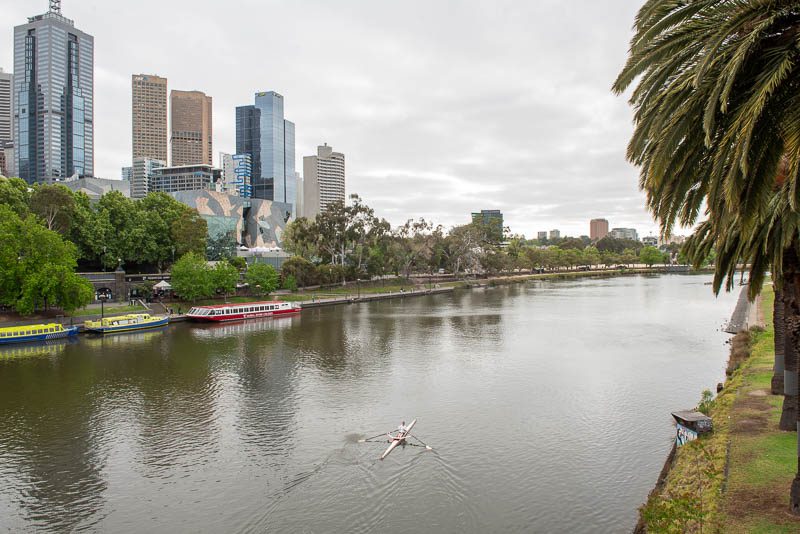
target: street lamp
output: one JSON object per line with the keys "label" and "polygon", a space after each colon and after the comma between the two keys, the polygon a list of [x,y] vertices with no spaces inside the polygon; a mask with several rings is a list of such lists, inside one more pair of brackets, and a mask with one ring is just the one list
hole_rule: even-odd
{"label": "street lamp", "polygon": [[358,296],[358,300],[360,300],[360,278],[357,278],[357,286]]}
{"label": "street lamp", "polygon": [[101,304],[101,319],[105,318],[104,317],[104,303],[107,298],[107,294],[104,290],[102,292],[98,294],[98,300],[100,300]]}

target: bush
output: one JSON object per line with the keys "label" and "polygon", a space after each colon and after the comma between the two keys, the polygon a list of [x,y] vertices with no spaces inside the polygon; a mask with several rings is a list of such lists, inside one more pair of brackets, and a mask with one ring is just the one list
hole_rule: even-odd
{"label": "bush", "polygon": [[289,290],[293,292],[297,292],[297,282],[294,276],[290,275],[285,277],[282,285],[283,289]]}
{"label": "bush", "polygon": [[325,264],[317,267],[317,272],[320,284],[330,284],[341,283],[346,279],[345,274],[345,270],[342,266]]}
{"label": "bush", "polygon": [[277,271],[271,265],[260,263],[249,264],[245,277],[251,291],[259,295],[267,294],[275,290],[278,286],[279,277]]}
{"label": "bush", "polygon": [[317,284],[319,278],[317,268],[309,261],[299,256],[295,256],[287,260],[283,265],[281,271],[281,277],[285,280],[290,276],[294,278],[296,284],[303,287]]}

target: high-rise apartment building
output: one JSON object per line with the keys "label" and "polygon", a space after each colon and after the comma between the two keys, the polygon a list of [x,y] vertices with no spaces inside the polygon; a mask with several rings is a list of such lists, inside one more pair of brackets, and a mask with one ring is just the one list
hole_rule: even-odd
{"label": "high-rise apartment building", "polygon": [[133,168],[134,167],[131,166],[127,167],[122,167],[121,172],[121,177],[123,181],[128,181],[128,182],[132,181],[133,175]]}
{"label": "high-rise apartment building", "polygon": [[547,231],[538,231],[537,235],[537,239],[540,241],[546,241],[547,239],[548,234]]}
{"label": "high-rise apartment building", "polygon": [[166,162],[162,160],[157,160],[139,157],[133,160],[133,164],[130,182],[130,196],[135,199],[140,198],[144,198],[149,192],[154,191],[153,182],[156,172],[160,169],[166,167]]}
{"label": "high-rise apartment building", "polygon": [[171,166],[202,165],[211,165],[213,154],[212,98],[199,91],[184,91],[172,90],[170,94],[171,118]]}
{"label": "high-rise apartment building", "polygon": [[553,240],[560,239],[561,235],[559,230],[558,229],[554,229],[549,232],[549,237],[548,235],[549,240]]}
{"label": "high-rise apartment building", "polygon": [[167,101],[167,79],[153,75],[135,74],[132,77],[132,159],[143,158],[167,161],[168,147]]}
{"label": "high-rise apartment building", "polygon": [[8,143],[13,142],[13,74],[4,72],[0,67],[0,150]]}
{"label": "high-rise apartment building", "polygon": [[72,176],[93,176],[94,166],[93,95],[94,41],[92,36],[77,29],[73,21],[61,15],[60,0],[51,0],[48,13],[28,18],[28,23],[14,27],[14,140],[18,175],[30,183],[48,181],[60,181]]}
{"label": "high-rise apartment building", "polygon": [[590,238],[592,241],[601,239],[607,236],[609,232],[609,222],[605,219],[592,219],[590,222]]}
{"label": "high-rise apartment building", "polygon": [[333,151],[332,147],[325,144],[318,147],[317,155],[304,157],[303,164],[303,216],[312,219],[318,214],[327,210],[329,205],[338,201],[345,202],[345,157],[343,153]]}
{"label": "high-rise apartment building", "polygon": [[295,165],[295,125],[284,118],[284,101],[282,95],[271,91],[255,93],[255,105],[238,107],[236,111],[236,150],[238,154],[250,154],[252,159],[253,177],[252,181],[253,197],[286,203],[294,206],[297,197]]}

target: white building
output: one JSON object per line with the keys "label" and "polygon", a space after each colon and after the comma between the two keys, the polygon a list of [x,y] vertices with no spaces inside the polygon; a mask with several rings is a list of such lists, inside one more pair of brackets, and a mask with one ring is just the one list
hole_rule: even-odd
{"label": "white building", "polygon": [[152,185],[155,172],[159,169],[166,167],[166,162],[147,158],[136,158],[133,162],[132,173],[130,183],[130,196],[135,199],[145,197],[149,192],[153,190]]}
{"label": "white building", "polygon": [[612,238],[619,239],[625,239],[637,241],[639,240],[637,230],[630,228],[613,228],[609,234]]}
{"label": "white building", "polygon": [[305,217],[312,219],[319,213],[324,212],[330,204],[338,201],[345,202],[345,157],[343,153],[336,152],[325,143],[323,146],[319,146],[317,155],[304,157],[304,179],[303,212]]}
{"label": "white building", "polygon": [[250,154],[229,154],[220,152],[220,160],[221,177],[216,187],[216,191],[226,193],[230,195],[246,198],[252,197],[252,159]]}

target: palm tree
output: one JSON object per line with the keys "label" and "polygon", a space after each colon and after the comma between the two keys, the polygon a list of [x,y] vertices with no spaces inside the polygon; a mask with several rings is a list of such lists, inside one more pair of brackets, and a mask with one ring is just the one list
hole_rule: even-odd
{"label": "palm tree", "polygon": [[[777,287],[783,290],[785,306],[786,354],[797,354],[800,332],[800,236],[797,223],[800,204],[800,58],[797,43],[800,32],[800,0],[647,0],[637,15],[629,59],[612,89],[619,94],[636,82],[630,101],[635,110],[635,130],[628,149],[628,159],[640,168],[640,187],[646,192],[649,209],[659,221],[663,233],[668,236],[675,224],[695,225],[703,214],[707,217],[694,240],[695,254],[715,246],[717,257],[714,291],[719,291],[725,279],[728,289],[734,285],[732,274],[740,257],[750,261],[751,298],[757,294],[768,270],[772,272]],[[792,485],[791,510],[800,514],[800,470]],[[786,391],[797,384],[796,364],[787,368]]]}
{"label": "palm tree", "polygon": [[771,383],[771,391],[773,395],[782,395],[784,391],[784,376],[785,368],[784,361],[785,333],[784,310],[784,304],[782,291],[776,285],[774,293],[773,323],[774,325],[774,347],[775,356],[774,371]]}

